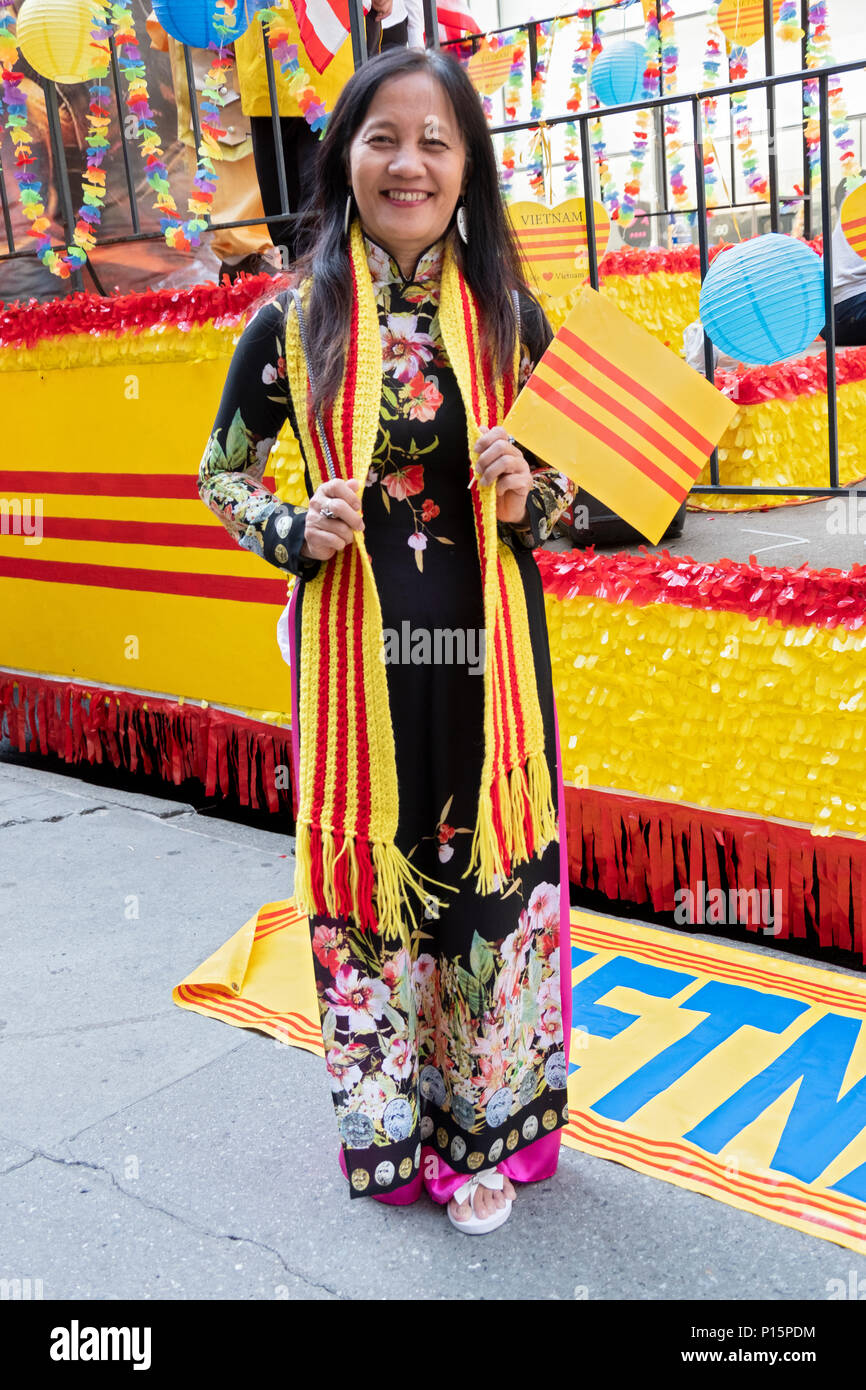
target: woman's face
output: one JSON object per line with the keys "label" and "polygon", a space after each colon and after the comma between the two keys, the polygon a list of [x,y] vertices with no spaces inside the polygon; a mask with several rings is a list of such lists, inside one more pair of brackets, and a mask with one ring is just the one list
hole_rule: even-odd
{"label": "woman's face", "polygon": [[385,80],[374,96],[366,116],[351,142],[349,153],[349,177],[364,230],[395,257],[405,273],[410,273],[419,254],[446,232],[463,188],[467,152],[448,96],[437,81],[421,71]]}

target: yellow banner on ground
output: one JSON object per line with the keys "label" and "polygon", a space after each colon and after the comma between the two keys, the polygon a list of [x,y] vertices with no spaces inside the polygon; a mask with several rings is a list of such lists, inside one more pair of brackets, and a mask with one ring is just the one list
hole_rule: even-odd
{"label": "yellow banner on ground", "polygon": [[600,500],[655,544],[659,541],[713,449],[736,414],[738,407],[649,333],[595,291],[586,286],[503,423],[516,439]]}
{"label": "yellow banner on ground", "polygon": [[[562,1136],[568,1145],[866,1254],[866,985],[852,975],[643,926],[573,909],[571,963],[573,1018],[568,1090],[570,1121]],[[175,988],[176,1004],[237,1026],[256,1029],[312,1052],[323,1053],[307,920],[290,899],[266,904],[237,933]]]}

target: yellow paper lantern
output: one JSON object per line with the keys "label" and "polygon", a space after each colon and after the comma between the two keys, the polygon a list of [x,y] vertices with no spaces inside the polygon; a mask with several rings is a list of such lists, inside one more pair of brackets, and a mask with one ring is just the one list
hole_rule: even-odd
{"label": "yellow paper lantern", "polygon": [[91,35],[97,7],[93,0],[24,0],[17,18],[17,41],[20,51],[36,72],[56,82],[76,83],[86,81],[95,55]]}

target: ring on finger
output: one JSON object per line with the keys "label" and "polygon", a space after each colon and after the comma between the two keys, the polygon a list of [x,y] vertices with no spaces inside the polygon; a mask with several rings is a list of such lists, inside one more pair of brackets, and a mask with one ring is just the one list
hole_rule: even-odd
{"label": "ring on finger", "polygon": [[326,504],[322,505],[320,510],[322,515],[328,519],[334,519],[335,514],[331,508]]}

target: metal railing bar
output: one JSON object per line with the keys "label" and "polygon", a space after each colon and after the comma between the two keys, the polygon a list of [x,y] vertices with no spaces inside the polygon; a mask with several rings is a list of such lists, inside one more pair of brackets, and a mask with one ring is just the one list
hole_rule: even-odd
{"label": "metal railing bar", "polygon": [[829,471],[831,486],[839,486],[838,457],[838,424],[836,390],[836,364],[835,317],[833,291],[832,208],[829,163],[829,110],[828,75],[822,71],[819,75],[819,119],[821,150],[821,199],[823,239],[825,326],[825,349],[827,380]]}
{"label": "metal railing bar", "polygon": [[[850,62],[814,69],[799,70],[789,74],[776,74],[769,78],[742,80],[720,87],[702,89],[699,94],[704,101],[709,97],[727,96],[740,91],[762,90],[766,84],[781,85],[814,80],[819,73],[825,73],[828,77],[857,71],[866,68],[866,57]],[[544,118],[545,125],[551,126],[569,122],[583,122],[593,120],[599,115],[604,117],[681,104],[688,104],[693,93],[677,93],[655,98],[642,98],[628,104],[560,114]],[[527,119],[519,122],[512,122],[490,127],[491,134],[499,134],[511,131],[533,129],[539,124],[538,120]]]}
{"label": "metal railing bar", "polygon": [[139,233],[141,229],[136,195],[122,110],[121,88],[113,28],[109,28],[110,65],[114,89],[116,111],[120,135],[131,220],[134,233]]}

